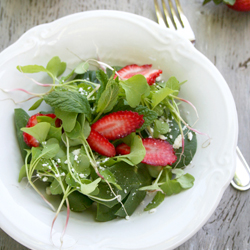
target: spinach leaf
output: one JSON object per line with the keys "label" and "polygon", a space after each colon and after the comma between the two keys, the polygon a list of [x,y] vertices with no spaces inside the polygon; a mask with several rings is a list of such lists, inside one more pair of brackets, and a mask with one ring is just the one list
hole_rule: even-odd
{"label": "spinach leaf", "polygon": [[86,196],[77,191],[73,191],[68,197],[70,208],[72,211],[76,212],[80,212],[85,210],[91,206],[93,202],[93,201]]}
{"label": "spinach leaf", "polygon": [[26,143],[24,141],[23,137],[23,133],[21,130],[21,128],[25,127],[27,125],[29,118],[29,116],[23,109],[19,108],[14,110],[14,121],[15,125],[16,133],[17,138],[20,150],[23,160],[25,160],[26,154],[27,154],[25,149],[29,149],[31,147],[28,147]]}

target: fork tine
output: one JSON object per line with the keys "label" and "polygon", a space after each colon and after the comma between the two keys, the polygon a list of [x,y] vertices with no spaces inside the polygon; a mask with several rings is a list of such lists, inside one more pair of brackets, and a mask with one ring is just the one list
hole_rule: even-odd
{"label": "fork tine", "polygon": [[188,20],[184,14],[181,6],[179,0],[175,0],[176,6],[180,19],[182,25],[189,37],[189,39],[194,45],[195,41],[195,36],[190,24]]}
{"label": "fork tine", "polygon": [[156,13],[157,18],[158,22],[160,25],[165,27],[166,25],[165,21],[164,20],[163,16],[161,12],[160,7],[157,0],[154,0],[154,2]]}
{"label": "fork tine", "polygon": [[[173,18],[173,22],[175,26],[176,29],[178,30],[182,28],[182,24],[180,22],[178,18],[172,2],[172,0],[168,0],[170,10]],[[162,4],[164,1],[165,0],[162,0]]]}
{"label": "fork tine", "polygon": [[172,22],[171,18],[167,9],[167,7],[164,0],[162,0],[162,5],[164,13],[166,18],[166,22],[168,27],[169,28],[173,30],[175,30],[175,28]]}

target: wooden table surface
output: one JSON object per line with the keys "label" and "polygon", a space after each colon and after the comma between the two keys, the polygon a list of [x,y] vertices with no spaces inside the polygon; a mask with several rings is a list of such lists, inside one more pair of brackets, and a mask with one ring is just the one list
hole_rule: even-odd
{"label": "wooden table surface", "polygon": [[[250,139],[250,34],[250,12],[242,13],[231,10],[224,5],[215,6],[212,2],[202,7],[202,0],[180,0],[185,13],[188,18],[195,33],[197,41],[196,48],[212,61],[224,77],[230,88],[235,99],[238,113],[239,125],[239,136],[238,145],[241,149],[248,163],[250,163],[249,145]],[[153,0],[41,0],[0,0],[0,28],[1,32],[0,41],[0,52],[16,41],[24,32],[33,27],[40,24],[49,22],[72,13],[100,9],[119,10],[134,13],[156,21]],[[182,245],[177,248],[178,250],[189,249],[206,250],[210,249],[219,250],[223,249],[234,250],[243,250],[250,249],[250,191],[241,192],[236,190],[230,185],[226,190],[215,212],[204,226],[190,239]],[[23,250],[28,249],[12,239],[0,229],[0,250]]]}

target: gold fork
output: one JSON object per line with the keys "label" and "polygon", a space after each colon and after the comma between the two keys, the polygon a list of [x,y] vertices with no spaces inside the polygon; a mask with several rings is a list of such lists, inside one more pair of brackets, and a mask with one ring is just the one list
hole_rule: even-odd
{"label": "gold fork", "polygon": [[[193,43],[194,46],[195,42],[195,36],[193,31],[188,21],[188,20],[184,14],[180,4],[179,0],[175,0],[175,2],[176,10],[172,1],[173,0],[168,0],[168,4],[169,6],[170,12],[169,12],[165,2],[164,0],[160,1],[162,2],[162,6],[165,17],[165,22],[158,2],[158,0],[154,0],[155,10],[156,10],[156,14],[158,21],[159,24],[164,27],[170,28],[171,30],[175,30],[183,36],[185,37]],[[177,9],[177,14],[176,12]]]}
{"label": "gold fork", "polygon": [[[182,10],[179,0],[174,0],[176,8],[174,6],[172,0],[168,0],[168,6],[169,4],[170,13],[164,0],[161,0],[162,4],[163,11],[165,16],[165,21],[164,19],[159,5],[158,0],[154,0],[155,9],[157,18],[160,25],[168,28],[172,30],[175,30],[188,39],[195,45],[195,36],[193,31],[187,19]],[[231,184],[234,188],[238,190],[243,191],[250,189],[250,168],[239,148],[237,146],[236,151],[236,169],[234,177],[231,182]],[[177,10],[178,16],[176,13],[175,8]]]}

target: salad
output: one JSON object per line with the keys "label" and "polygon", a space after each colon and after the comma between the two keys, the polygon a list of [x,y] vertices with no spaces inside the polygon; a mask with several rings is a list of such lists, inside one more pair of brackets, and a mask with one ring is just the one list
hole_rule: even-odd
{"label": "salad", "polygon": [[[32,79],[36,84],[49,88],[47,92],[40,94],[36,94],[23,90],[38,100],[30,107],[30,111],[39,110],[31,116],[24,110],[20,108],[15,109],[15,122],[17,137],[24,163],[20,170],[19,181],[25,179],[53,210],[57,211],[52,226],[63,206],[67,208],[67,223],[70,211],[81,212],[90,209],[94,211],[96,220],[104,222],[119,218],[129,218],[146,197],[147,193],[153,194],[152,201],[145,205],[144,211],[154,211],[156,207],[160,205],[166,197],[177,194],[192,187],[194,182],[194,176],[184,172],[184,168],[190,164],[195,154],[197,146],[196,132],[182,117],[179,110],[179,103],[184,102],[194,106],[188,101],[178,97],[181,85],[185,82],[180,83],[175,77],[170,77],[167,81],[159,79],[162,71],[146,64],[141,66],[134,64],[124,67],[110,66],[105,63],[92,59],[82,62],[68,74],[65,74],[66,68],[66,63],[61,61],[59,57],[53,57],[48,63],[46,67],[39,65],[17,66],[18,71],[26,74],[43,72],[51,78],[51,83],[40,83]],[[55,209],[36,186],[37,180],[45,183],[46,195],[61,197],[61,203]],[[50,106],[50,112],[42,111],[40,105],[44,102]],[[90,64],[97,64],[99,68],[90,71]]]}

